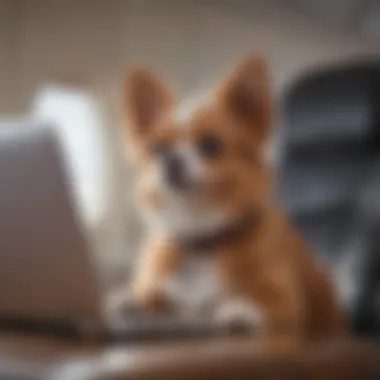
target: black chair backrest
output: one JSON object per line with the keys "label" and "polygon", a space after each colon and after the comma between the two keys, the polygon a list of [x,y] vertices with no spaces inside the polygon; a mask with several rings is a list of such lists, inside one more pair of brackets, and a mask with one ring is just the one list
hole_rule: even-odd
{"label": "black chair backrest", "polygon": [[[354,328],[358,329],[358,309],[363,309],[363,289],[369,275],[367,262],[373,260],[373,256],[379,256],[380,246],[380,237],[378,249],[374,248],[374,228],[380,221],[380,61],[332,67],[314,71],[303,76],[289,88],[284,97],[284,121],[282,135],[284,139],[280,156],[280,197],[287,213],[314,249],[317,256],[329,266],[336,277],[343,301],[353,319]],[[366,289],[366,293],[375,291]],[[372,278],[378,274],[371,273]],[[378,197],[372,196],[377,192]]]}

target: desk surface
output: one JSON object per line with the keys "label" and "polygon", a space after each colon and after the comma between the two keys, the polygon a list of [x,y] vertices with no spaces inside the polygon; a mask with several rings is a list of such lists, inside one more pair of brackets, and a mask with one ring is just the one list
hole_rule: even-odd
{"label": "desk surface", "polygon": [[261,378],[290,378],[355,379],[363,380],[370,377],[380,361],[378,346],[370,342],[359,342],[345,341],[309,344],[301,350],[284,341],[265,344],[246,338],[225,339],[217,338],[201,341],[147,344],[117,344],[111,345],[87,344],[40,337],[23,336],[12,333],[0,333],[0,379],[17,375],[17,379],[57,379],[61,380],[98,379],[125,379],[142,380],[154,378],[158,380],[191,379],[250,379],[257,376]]}

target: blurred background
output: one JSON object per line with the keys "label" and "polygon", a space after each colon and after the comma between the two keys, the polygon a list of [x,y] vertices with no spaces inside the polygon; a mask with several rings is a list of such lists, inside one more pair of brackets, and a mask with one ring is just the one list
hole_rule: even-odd
{"label": "blurred background", "polygon": [[[352,78],[363,76],[361,72],[373,72],[374,60],[380,58],[380,3],[375,0],[251,0],[190,1],[148,0],[0,0],[0,118],[46,117],[56,118],[66,149],[78,208],[89,233],[92,246],[106,279],[111,282],[123,275],[136,249],[142,231],[133,198],[133,172],[125,165],[121,136],[123,121],[122,93],[124,72],[128,66],[140,62],[158,72],[183,96],[189,96],[213,84],[240,59],[250,52],[258,52],[267,57],[271,69],[274,91],[280,107],[279,128],[284,131],[293,123],[297,131],[308,125],[306,114],[314,121],[314,130],[324,130],[315,125],[315,119],[328,128],[339,125],[332,141],[340,140],[348,125],[350,139],[342,154],[353,158],[352,141],[362,141],[363,131],[373,127],[374,119],[367,120],[366,106],[370,103],[363,86],[373,82],[369,74],[360,82],[348,85]],[[296,215],[299,207],[286,195],[312,194],[303,201],[317,209],[328,203],[329,196],[336,194],[334,186],[307,192],[301,189],[307,180],[302,170],[312,173],[308,168],[292,166],[291,162],[306,162],[311,152],[318,151],[314,143],[305,151],[296,149],[298,156],[288,155],[289,149],[285,149],[283,157],[278,144],[273,145],[278,166],[284,168],[281,178],[296,178],[283,192],[284,201]],[[325,162],[330,169],[340,146],[327,143],[326,148],[316,155],[318,163]],[[327,173],[328,179],[341,177],[343,171],[360,175],[362,171],[350,161],[339,167],[340,157],[332,172]],[[366,67],[347,72],[336,81],[335,74],[323,74],[324,67],[348,67],[357,63]],[[350,189],[363,179],[348,176],[351,181],[340,183],[340,189]],[[338,212],[339,217],[330,231],[348,221],[348,216]],[[301,79],[307,75],[312,90],[308,91]],[[336,250],[340,243],[336,238],[328,247]],[[309,77],[320,70],[322,75],[313,82]],[[321,173],[310,176],[315,179],[326,174],[323,168]],[[351,236],[351,230],[345,229],[342,234]],[[343,101],[348,93],[353,94],[347,102]],[[310,138],[316,142],[318,133]],[[370,119],[375,111],[369,110]],[[327,226],[322,217],[320,224]],[[327,220],[333,219],[328,213]]]}

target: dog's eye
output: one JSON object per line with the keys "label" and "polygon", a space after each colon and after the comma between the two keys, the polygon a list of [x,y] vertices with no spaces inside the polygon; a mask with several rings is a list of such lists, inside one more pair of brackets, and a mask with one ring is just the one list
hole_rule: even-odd
{"label": "dog's eye", "polygon": [[201,154],[206,157],[210,157],[210,158],[218,156],[222,153],[223,149],[223,144],[221,140],[217,137],[212,135],[206,135],[199,139],[197,143],[197,147]]}
{"label": "dog's eye", "polygon": [[168,152],[169,148],[168,144],[164,141],[159,140],[155,140],[155,141],[150,142],[149,148],[152,154],[153,154],[156,156],[162,156],[166,154]]}

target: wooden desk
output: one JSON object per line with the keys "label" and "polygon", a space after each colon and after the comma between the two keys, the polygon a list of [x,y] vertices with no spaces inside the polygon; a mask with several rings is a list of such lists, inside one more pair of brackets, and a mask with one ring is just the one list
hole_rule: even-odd
{"label": "wooden desk", "polygon": [[343,342],[313,343],[301,350],[294,348],[283,342],[266,346],[247,339],[216,339],[188,343],[124,344],[102,346],[98,344],[85,344],[38,337],[22,336],[15,334],[1,333],[0,338],[0,379],[7,379],[13,377],[19,379],[57,379],[61,380],[118,379],[146,380],[229,379],[345,379],[373,379],[373,374],[380,361],[378,346],[369,342]]}

